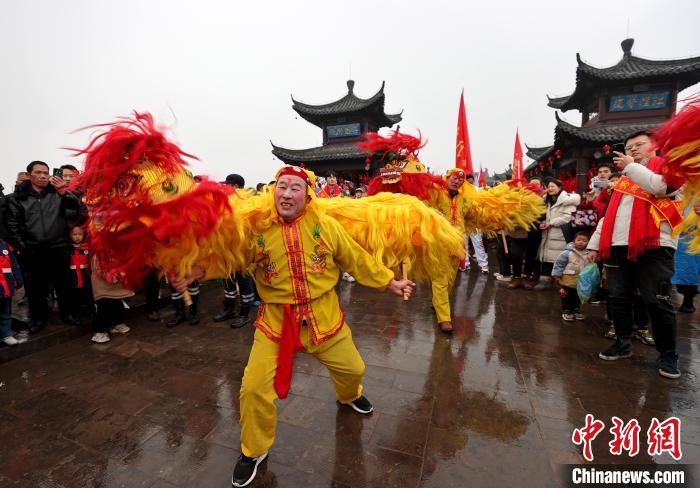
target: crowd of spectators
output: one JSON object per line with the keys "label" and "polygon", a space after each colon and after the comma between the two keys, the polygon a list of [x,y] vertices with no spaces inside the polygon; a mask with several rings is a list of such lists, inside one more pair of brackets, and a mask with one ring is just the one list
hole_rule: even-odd
{"label": "crowd of spectators", "polygon": [[[652,212],[646,200],[659,199],[680,200],[682,191],[681,183],[661,174],[662,159],[657,155],[650,133],[637,132],[624,140],[624,152],[615,152],[611,160],[600,164],[588,190],[581,195],[565,191],[562,182],[552,177],[537,177],[530,180],[531,186],[541,188],[546,210],[538,223],[526,229],[516,229],[498,240],[500,273],[496,276],[498,280],[509,282],[508,288],[547,289],[553,286],[558,291],[562,301],[562,317],[564,321],[584,320],[576,290],[578,276],[587,264],[596,262],[602,277],[601,288],[590,303],[606,303],[606,322],[610,325],[604,336],[616,342],[598,355],[601,359],[611,361],[631,357],[632,337],[647,345],[655,346],[659,354],[657,364],[660,375],[670,378],[679,378],[680,374],[676,349],[676,312],[691,313],[695,310],[693,300],[698,291],[699,259],[687,253],[687,245],[682,238],[677,252],[678,239],[674,238],[668,221],[662,220],[659,225],[651,221]],[[683,297],[683,302],[677,310],[672,301],[672,283]],[[637,193],[614,191],[624,178],[626,187],[634,187]],[[540,283],[541,276],[550,277],[550,285]],[[700,204],[694,209],[700,214]]]}

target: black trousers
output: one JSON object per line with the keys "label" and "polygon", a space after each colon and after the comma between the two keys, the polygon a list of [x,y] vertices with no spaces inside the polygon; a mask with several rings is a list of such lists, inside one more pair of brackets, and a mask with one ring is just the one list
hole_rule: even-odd
{"label": "black trousers", "polygon": [[154,269],[148,275],[145,281],[146,307],[148,313],[158,312],[159,308],[159,296],[160,286],[162,279],[157,275],[159,275],[158,271]]}
{"label": "black trousers", "polygon": [[541,241],[542,231],[539,229],[529,231],[528,233],[526,247],[524,273],[525,276],[535,276],[539,278],[540,263],[537,257]]}
{"label": "black trousers", "polygon": [[510,242],[511,244],[510,249],[511,253],[510,255],[512,267],[512,276],[515,278],[520,278],[523,273],[523,266],[527,250],[527,238],[511,238]]}
{"label": "black trousers", "polygon": [[[634,329],[647,329],[649,325],[649,315],[647,312],[644,302],[639,294],[635,294],[633,301],[634,305],[633,317]],[[608,319],[612,321],[612,315],[611,306],[609,298],[609,293],[607,289],[602,289],[601,287],[599,295],[601,299],[606,300],[606,311]]]}
{"label": "black trousers", "polygon": [[674,250],[666,247],[647,251],[634,262],[627,259],[628,248],[624,246],[612,246],[610,258],[605,262],[608,278],[610,309],[617,337],[627,341],[632,335],[634,323],[634,293],[638,289],[651,321],[652,331],[659,353],[675,353],[677,328],[675,311],[671,299],[672,286],[670,280],[674,273]]}
{"label": "black trousers", "polygon": [[580,313],[580,307],[581,303],[576,289],[565,286],[561,286],[560,294],[562,303],[562,313],[569,314]]}
{"label": "black trousers", "polygon": [[67,247],[60,248],[27,248],[21,255],[21,265],[25,275],[26,289],[31,319],[35,321],[48,322],[48,306],[47,299],[50,281],[53,284],[57,295],[59,310],[62,317],[68,314],[67,292],[68,284],[69,254]]}
{"label": "black trousers", "polygon": [[240,291],[240,298],[241,314],[247,314],[252,305],[255,300],[255,289],[253,280],[248,275],[241,273],[237,273],[231,276],[224,281],[224,291],[225,303],[232,304],[235,300]]}
{"label": "black trousers", "polygon": [[91,315],[94,313],[94,305],[92,289],[91,287],[86,287],[82,288],[72,288],[68,290],[69,313],[75,318],[81,318],[85,312]]}
{"label": "black trousers", "polygon": [[125,310],[121,299],[100,298],[96,302],[96,314],[93,323],[93,329],[95,333],[104,333],[109,332],[112,327],[125,322]]}
{"label": "black trousers", "polygon": [[512,241],[510,237],[506,237],[506,242],[508,246],[508,253],[505,252],[505,249],[502,236],[498,235],[496,238],[497,246],[497,255],[499,267],[499,273],[504,276],[511,276],[511,243]]}

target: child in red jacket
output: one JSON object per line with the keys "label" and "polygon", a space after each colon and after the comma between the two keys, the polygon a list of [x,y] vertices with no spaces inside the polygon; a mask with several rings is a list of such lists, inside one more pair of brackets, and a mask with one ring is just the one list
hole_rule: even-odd
{"label": "child in red jacket", "polygon": [[70,279],[69,302],[69,317],[74,320],[76,324],[80,324],[84,310],[88,310],[92,315],[94,308],[92,294],[91,277],[89,261],[89,252],[87,244],[85,241],[85,232],[80,226],[70,228],[69,235],[71,244],[70,267],[69,271]]}
{"label": "child in red jacket", "polygon": [[27,340],[19,340],[15,338],[11,327],[12,322],[11,313],[12,298],[15,290],[23,286],[23,280],[19,265],[12,251],[12,248],[4,241],[0,239],[0,341],[9,346],[14,346]]}

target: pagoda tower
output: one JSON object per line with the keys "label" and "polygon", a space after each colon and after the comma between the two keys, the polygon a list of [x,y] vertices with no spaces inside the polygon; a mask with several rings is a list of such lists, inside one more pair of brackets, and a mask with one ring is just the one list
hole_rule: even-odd
{"label": "pagoda tower", "polygon": [[576,55],[577,62],[575,90],[568,96],[553,98],[548,96],[548,106],[562,112],[578,110],[582,117],[582,125],[578,126],[565,120],[559,113],[555,111],[554,145],[542,147],[527,147],[527,156],[536,160],[525,169],[525,175],[550,174],[570,183],[578,193],[585,191],[598,163],[611,158],[612,154],[609,149],[612,145],[623,142],[627,136],[639,131],[654,129],[675,114],[678,92],[700,82],[700,57],[660,61],[633,56],[632,49],[635,39],[625,39],[621,44],[623,55],[618,64],[605,68],[597,68],[582,60],[580,54]]}
{"label": "pagoda tower", "polygon": [[386,114],[384,110],[385,94],[384,95],[385,82],[371,98],[363,99],[354,94],[354,80],[347,80],[348,93],[336,101],[320,105],[314,105],[303,103],[292,97],[293,104],[292,108],[304,119],[322,130],[322,146],[305,149],[290,149],[272,144],[272,154],[286,164],[303,166],[322,176],[331,171],[335,172],[342,178],[356,183],[374,174],[379,166],[377,162],[366,163],[367,153],[357,147],[357,143],[363,140],[367,132],[375,132],[384,127],[391,127],[402,120],[401,114]]}

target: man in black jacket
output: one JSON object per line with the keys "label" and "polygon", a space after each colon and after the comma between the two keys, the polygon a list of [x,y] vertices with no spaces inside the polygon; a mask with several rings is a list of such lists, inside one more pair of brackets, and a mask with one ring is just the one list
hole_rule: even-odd
{"label": "man in black jacket", "polygon": [[53,283],[57,293],[60,315],[64,322],[77,325],[76,320],[68,315],[65,298],[68,264],[68,223],[79,217],[80,203],[73,193],[67,192],[61,195],[50,182],[48,165],[40,161],[34,161],[26,167],[30,178],[18,186],[16,192],[8,199],[8,214],[7,223],[9,234],[9,242],[14,246],[25,275],[27,292],[31,317],[30,332],[38,332],[46,325],[48,318],[48,308],[47,297],[49,280]]}

